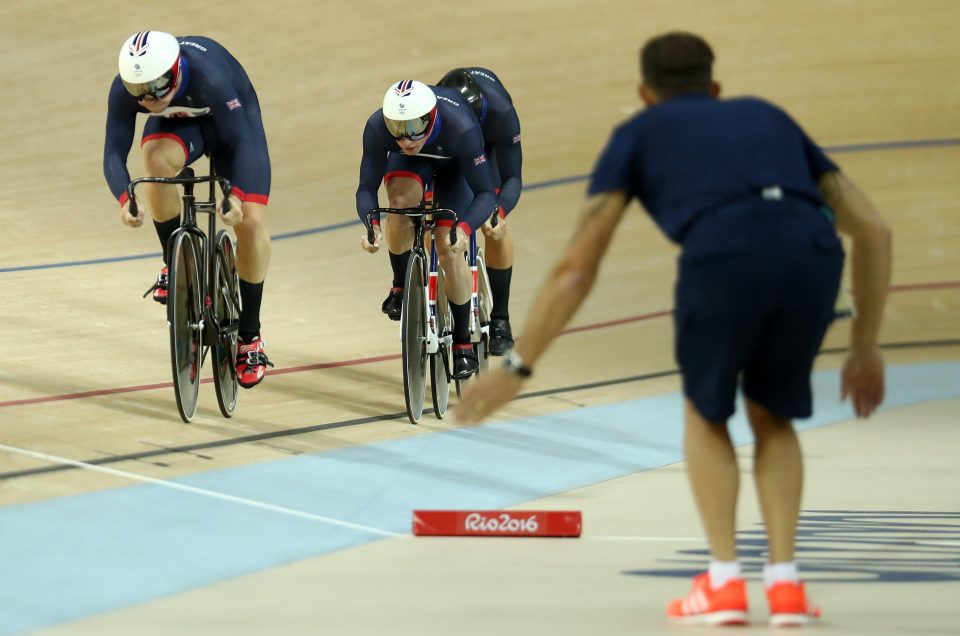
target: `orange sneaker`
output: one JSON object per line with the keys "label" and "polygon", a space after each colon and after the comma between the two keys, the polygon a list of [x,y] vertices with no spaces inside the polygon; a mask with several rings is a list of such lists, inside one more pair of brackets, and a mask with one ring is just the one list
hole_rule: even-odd
{"label": "orange sneaker", "polygon": [[240,387],[250,388],[261,382],[265,375],[266,366],[274,367],[267,357],[264,351],[264,343],[260,336],[248,343],[242,339],[238,339],[236,370]]}
{"label": "orange sneaker", "polygon": [[770,611],[770,625],[774,627],[783,627],[802,626],[821,616],[821,609],[810,602],[806,595],[803,583],[796,583],[782,580],[766,590]]}
{"label": "orange sneaker", "polygon": [[709,573],[704,573],[694,577],[692,590],[686,598],[672,600],[666,611],[668,619],[672,622],[690,625],[743,625],[747,623],[747,601],[745,581],[741,578],[733,579],[720,588],[715,590],[710,585]]}

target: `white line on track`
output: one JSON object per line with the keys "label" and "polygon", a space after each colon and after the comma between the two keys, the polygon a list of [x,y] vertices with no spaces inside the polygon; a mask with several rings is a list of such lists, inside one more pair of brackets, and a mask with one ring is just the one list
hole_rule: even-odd
{"label": "white line on track", "polygon": [[190,486],[166,480],[153,478],[133,473],[31,450],[0,444],[0,450],[53,463],[68,465],[125,479],[152,484],[196,495],[217,499],[281,514],[317,521],[324,524],[346,528],[370,534],[386,537],[403,537],[403,534],[323,516],[254,500]]}

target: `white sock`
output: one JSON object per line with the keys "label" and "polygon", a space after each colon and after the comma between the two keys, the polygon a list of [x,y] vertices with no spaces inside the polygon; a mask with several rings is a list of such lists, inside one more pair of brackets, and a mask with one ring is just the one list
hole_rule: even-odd
{"label": "white sock", "polygon": [[768,589],[778,582],[791,582],[795,583],[799,582],[798,570],[795,562],[783,562],[779,563],[769,563],[764,566],[763,575],[765,587]]}
{"label": "white sock", "polygon": [[723,562],[717,561],[711,561],[709,567],[709,577],[712,589],[718,589],[724,586],[728,581],[742,577],[741,567],[738,561]]}

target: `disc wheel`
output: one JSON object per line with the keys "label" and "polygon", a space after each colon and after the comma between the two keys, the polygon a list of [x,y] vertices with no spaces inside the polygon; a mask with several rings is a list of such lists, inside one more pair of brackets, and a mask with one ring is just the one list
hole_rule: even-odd
{"label": "disc wheel", "polygon": [[431,391],[435,417],[442,419],[446,413],[449,400],[450,386],[449,382],[450,352],[445,340],[452,332],[452,319],[448,299],[444,289],[444,277],[442,269],[438,268],[437,281],[435,322],[437,333],[440,343],[438,351],[430,356]]}
{"label": "disc wheel", "polygon": [[236,265],[234,244],[229,234],[222,230],[217,235],[215,249],[212,301],[214,319],[217,325],[215,341],[212,345],[214,382],[218,404],[222,415],[228,418],[232,416],[236,407],[238,391],[238,379],[235,366],[240,312],[239,285]]}
{"label": "disc wheel", "polygon": [[202,360],[202,313],[199,264],[195,240],[188,232],[178,232],[173,236],[169,259],[167,315],[170,334],[171,358],[174,388],[178,410],[184,422],[190,422],[196,412]]}
{"label": "disc wheel", "polygon": [[479,323],[477,326],[479,330],[471,339],[474,343],[479,365],[479,373],[486,373],[489,368],[489,354],[488,350],[490,317],[492,310],[492,298],[489,279],[482,250],[478,249],[477,260],[478,294]]}
{"label": "disc wheel", "polygon": [[426,300],[424,286],[424,263],[421,254],[411,253],[407,269],[402,307],[401,329],[404,395],[408,417],[413,424],[417,424],[422,414],[426,388],[426,339],[425,308]]}

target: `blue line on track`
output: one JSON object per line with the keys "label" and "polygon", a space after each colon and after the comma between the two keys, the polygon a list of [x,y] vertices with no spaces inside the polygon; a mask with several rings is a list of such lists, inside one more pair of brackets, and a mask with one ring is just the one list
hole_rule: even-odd
{"label": "blue line on track", "polygon": [[[829,153],[866,152],[888,150],[896,150],[931,147],[948,147],[960,145],[960,138],[945,138],[942,139],[893,141],[823,147]],[[0,268],[0,273],[6,273],[82,266],[160,258],[160,251],[143,254],[74,261]],[[354,226],[359,223],[360,219],[308,229],[283,233],[272,236],[272,240],[277,241],[332,231]],[[558,178],[524,185],[523,190],[530,191],[571,184],[587,180],[590,174]]]}

